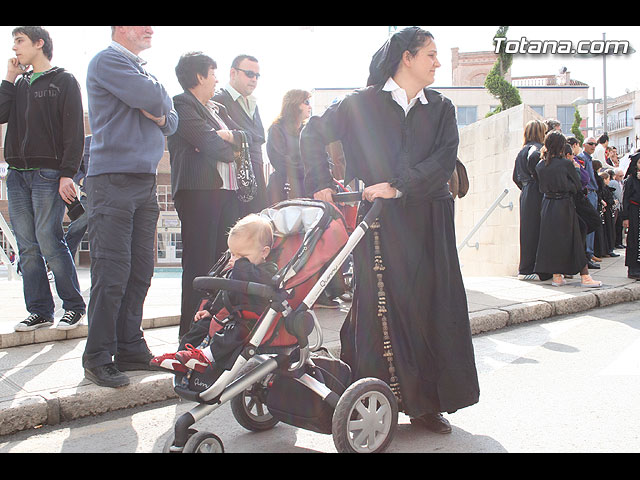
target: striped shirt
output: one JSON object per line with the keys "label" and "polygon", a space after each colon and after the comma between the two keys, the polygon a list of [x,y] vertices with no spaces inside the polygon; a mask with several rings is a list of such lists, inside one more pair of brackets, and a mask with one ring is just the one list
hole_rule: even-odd
{"label": "striped shirt", "polygon": [[[229,163],[221,162],[217,162],[217,169],[223,183],[221,189],[232,190],[237,190],[238,188],[236,173],[236,166],[234,162]],[[218,123],[223,130],[230,130],[218,114],[218,110],[216,105],[208,101],[207,107],[213,117]]]}

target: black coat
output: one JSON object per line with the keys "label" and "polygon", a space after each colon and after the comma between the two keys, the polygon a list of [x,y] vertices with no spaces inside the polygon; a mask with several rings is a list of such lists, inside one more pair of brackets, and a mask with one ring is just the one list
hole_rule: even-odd
{"label": "black coat", "polygon": [[548,166],[542,160],[536,167],[540,191],[544,194],[541,207],[540,232],[535,267],[536,271],[542,271],[557,274],[578,274],[587,263],[585,248],[573,196],[582,189],[579,173],[569,159],[557,157],[552,158]]}
{"label": "black coat", "polygon": [[269,129],[267,143],[267,153],[269,160],[275,171],[271,174],[267,187],[267,196],[271,204],[287,199],[284,189],[285,182],[290,184],[289,198],[298,198],[305,197],[304,184],[304,167],[301,159],[299,141],[299,133],[292,133],[282,123],[276,122]]}
{"label": "black coat", "polygon": [[535,263],[540,227],[540,212],[542,197],[539,187],[536,171],[536,166],[540,160],[540,151],[542,144],[531,142],[525,145],[518,154],[515,161],[513,175],[513,180],[521,191],[520,198],[520,251],[519,274],[527,275],[536,272]]}
{"label": "black coat", "polygon": [[61,177],[73,178],[79,168],[82,159],[84,142],[84,119],[81,93],[79,84],[73,75],[62,68],[56,67],[47,71],[30,84],[30,75],[20,76],[14,84],[4,80],[0,83],[0,124],[7,123],[4,147],[4,157],[8,165],[19,169],[32,168],[45,168],[61,170]]}
{"label": "black coat", "polygon": [[[234,161],[234,150],[238,150],[241,140],[239,133],[234,135],[234,146],[222,139],[215,131],[223,129],[203,104],[191,92],[185,92],[173,98],[174,106],[179,118],[178,126],[176,132],[168,138],[167,142],[170,155],[172,191],[173,197],[179,190],[208,190],[219,189],[223,183],[217,169],[218,162],[230,163]],[[229,129],[236,130],[240,128],[228,115],[224,106],[217,104],[213,105],[218,108],[218,115]]]}
{"label": "black coat", "polygon": [[[405,194],[399,199],[387,200],[378,221],[354,250],[355,290],[350,312],[341,331],[342,357],[351,367],[356,378],[371,376],[380,378],[399,390],[402,408],[410,417],[432,412],[453,411],[476,403],[480,397],[465,292],[460,270],[455,240],[453,201],[447,183],[455,167],[458,143],[455,109],[450,100],[433,90],[425,89],[428,104],[417,103],[407,115],[391,96],[378,85],[359,90],[329,107],[321,117],[312,117],[301,133],[302,160],[305,165],[307,193],[312,193],[333,185],[325,146],[340,139],[345,152],[347,182],[356,176],[368,185],[389,181]],[[359,218],[371,205],[363,201],[360,207]],[[383,323],[387,325],[390,342],[386,339]]]}
{"label": "black coat", "polygon": [[[628,268],[628,273],[634,275],[640,275],[640,181],[636,176],[636,169],[631,169],[631,174],[624,180],[623,201],[623,206],[621,214],[621,219],[630,221],[627,234],[625,264]],[[637,158],[632,158],[632,162],[636,162]]]}

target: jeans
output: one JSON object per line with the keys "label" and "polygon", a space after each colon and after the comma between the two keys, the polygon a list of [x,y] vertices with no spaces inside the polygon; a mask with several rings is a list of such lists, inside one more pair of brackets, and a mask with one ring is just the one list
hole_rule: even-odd
{"label": "jeans", "polygon": [[62,223],[65,211],[65,204],[58,192],[60,171],[51,169],[42,169],[30,171],[20,171],[9,169],[6,181],[7,185],[9,214],[18,246],[20,267],[23,274],[23,291],[27,311],[32,314],[38,314],[46,318],[53,319],[55,305],[47,275],[45,260],[55,276],[55,287],[64,309],[85,313],[86,307],[80,289],[75,266],[64,238]]}
{"label": "jeans", "polygon": [[159,209],[156,196],[156,177],[150,174],[104,174],[85,178],[85,183],[88,199],[88,229],[91,263],[91,289],[87,315],[89,327],[86,345],[82,361],[84,368],[93,368],[113,362],[115,356],[123,355],[150,354],[141,329],[143,306],[154,271],[154,245]]}
{"label": "jeans", "polygon": [[[591,259],[594,255],[594,250],[595,232],[592,232],[586,235],[586,252],[588,260],[591,261]],[[598,211],[597,205],[598,197],[597,192],[593,191],[588,191],[587,198],[594,208]]]}

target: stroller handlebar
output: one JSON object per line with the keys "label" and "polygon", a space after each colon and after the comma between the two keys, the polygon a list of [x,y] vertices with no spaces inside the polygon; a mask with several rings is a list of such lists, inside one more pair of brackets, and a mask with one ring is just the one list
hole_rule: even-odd
{"label": "stroller handlebar", "polygon": [[373,202],[372,206],[364,217],[363,222],[369,227],[377,218],[380,214],[382,210],[383,206],[383,198],[376,198]]}
{"label": "stroller handlebar", "polygon": [[[331,195],[335,203],[357,203],[363,200],[361,191],[357,192],[339,192]],[[367,225],[371,225],[379,215],[382,209],[383,199],[381,198],[376,198],[373,202],[373,204],[363,220]]]}
{"label": "stroller handlebar", "polygon": [[259,296],[268,299],[272,299],[276,293],[276,290],[270,286],[258,283],[214,277],[204,276],[206,277],[196,277],[193,281],[193,288],[199,290],[210,292],[215,292],[219,290],[223,290],[246,294]]}
{"label": "stroller handlebar", "polygon": [[347,191],[345,192],[340,192],[332,194],[332,199],[337,203],[357,203],[362,201],[362,191],[355,192],[351,192]]}

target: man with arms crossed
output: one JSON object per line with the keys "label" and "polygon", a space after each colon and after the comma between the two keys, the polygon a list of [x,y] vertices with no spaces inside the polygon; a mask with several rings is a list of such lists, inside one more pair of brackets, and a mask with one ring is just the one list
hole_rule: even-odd
{"label": "man with arms crossed", "polygon": [[91,160],[85,182],[88,198],[88,227],[91,261],[91,291],[88,309],[89,329],[83,360],[86,378],[101,386],[118,387],[129,385],[129,378],[121,371],[147,369],[152,357],[141,330],[143,304],[153,275],[155,230],[159,212],[156,195],[156,169],[164,151],[165,137],[174,133],[177,127],[177,118],[171,98],[157,79],[144,69],[145,62],[137,54],[151,47],[153,29],[148,26],[113,26],[112,43],[92,59],[88,67],[87,82],[90,124],[93,136],[90,151]]}

